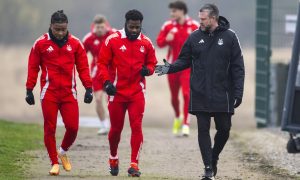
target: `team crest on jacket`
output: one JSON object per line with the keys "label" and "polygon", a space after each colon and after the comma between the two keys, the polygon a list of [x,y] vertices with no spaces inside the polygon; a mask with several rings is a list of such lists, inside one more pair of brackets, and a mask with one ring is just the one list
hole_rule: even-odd
{"label": "team crest on jacket", "polygon": [[99,43],[99,40],[96,39],[94,42],[94,45],[97,45],[95,46],[99,45],[100,41]]}
{"label": "team crest on jacket", "polygon": [[144,46],[141,46],[140,48],[140,52],[144,53],[145,51],[145,50]]}
{"label": "team crest on jacket", "polygon": [[70,51],[72,51],[72,47],[68,44],[67,46],[67,50]]}
{"label": "team crest on jacket", "polygon": [[124,52],[125,52],[126,48],[125,45],[122,45],[120,48],[121,51]]}
{"label": "team crest on jacket", "polygon": [[223,39],[219,39],[218,41],[218,45],[221,45],[219,46],[223,45]]}
{"label": "team crest on jacket", "polygon": [[50,45],[47,49],[48,53],[52,53],[50,52],[54,51],[53,47]]}

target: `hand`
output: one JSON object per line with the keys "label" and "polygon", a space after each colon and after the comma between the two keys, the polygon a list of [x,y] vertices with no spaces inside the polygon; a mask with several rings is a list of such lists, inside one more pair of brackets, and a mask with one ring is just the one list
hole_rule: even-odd
{"label": "hand", "polygon": [[110,96],[114,96],[116,93],[116,88],[111,82],[107,80],[104,84],[105,89],[106,93]]}
{"label": "hand", "polygon": [[163,59],[164,65],[157,65],[155,68],[155,73],[158,73],[158,76],[165,75],[163,74],[168,74],[168,72],[170,68],[170,63],[167,62],[166,59]]}
{"label": "hand", "polygon": [[34,95],[33,94],[32,90],[27,89],[26,94],[26,99],[25,97],[26,102],[30,105],[34,105],[35,103]]}
{"label": "hand", "polygon": [[90,104],[92,102],[93,98],[92,88],[86,88],[86,90],[84,98],[84,103]]}
{"label": "hand", "polygon": [[235,98],[234,107],[235,108],[239,107],[242,102],[242,99],[240,98]]}
{"label": "hand", "polygon": [[149,69],[144,65],[143,66],[140,72],[141,76],[143,76],[144,77],[149,75],[150,73]]}
{"label": "hand", "polygon": [[174,33],[173,32],[169,32],[166,37],[166,41],[169,42],[174,40]]}

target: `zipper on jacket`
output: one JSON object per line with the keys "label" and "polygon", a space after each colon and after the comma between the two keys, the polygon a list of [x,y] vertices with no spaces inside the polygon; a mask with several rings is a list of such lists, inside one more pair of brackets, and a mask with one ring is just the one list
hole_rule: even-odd
{"label": "zipper on jacket", "polygon": [[227,108],[228,106],[227,110],[228,108],[228,114],[229,112],[229,99],[228,92],[226,90],[227,102]]}

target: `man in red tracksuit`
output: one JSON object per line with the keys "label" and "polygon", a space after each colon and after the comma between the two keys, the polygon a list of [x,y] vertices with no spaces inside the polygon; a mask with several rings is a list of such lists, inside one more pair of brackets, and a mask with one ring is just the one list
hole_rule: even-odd
{"label": "man in red tracksuit", "polygon": [[[76,86],[75,77],[75,68],[76,68],[83,85],[86,89],[84,101],[85,103],[89,103],[93,100],[92,91],[92,82],[90,77],[87,57],[83,46],[79,40],[68,32],[67,26],[68,24],[68,19],[62,10],[54,13],[51,18],[51,22],[49,32],[43,35],[34,43],[29,56],[28,69],[28,73],[26,85],[27,93],[25,99],[29,105],[35,105],[34,97],[32,92],[36,84],[39,70],[41,69],[42,73],[40,78],[41,88],[40,98],[44,120],[44,142],[50,158],[52,166],[51,170],[49,171],[50,175],[58,175],[59,173],[58,157],[60,158],[63,166],[66,171],[71,171],[71,165],[66,153],[75,140],[78,132],[79,117]],[[61,144],[60,148],[56,151],[56,141],[55,136],[58,111],[60,111],[66,130],[64,137]]]}
{"label": "man in red tracksuit", "polygon": [[104,42],[107,37],[115,31],[110,27],[110,26],[107,20],[104,16],[100,15],[96,15],[94,18],[92,26],[92,32],[88,33],[83,39],[83,44],[85,48],[86,52],[90,52],[93,57],[93,59],[91,63],[91,73],[93,84],[93,89],[96,102],[96,111],[100,120],[100,127],[98,131],[99,136],[100,135],[104,135],[108,133],[110,126],[109,118],[106,115],[106,109],[103,103],[103,85],[96,74],[97,74],[97,68],[96,61],[99,54],[100,49]]}
{"label": "man in red tracksuit", "polygon": [[[110,167],[110,173],[114,176],[118,175],[119,168],[118,167],[118,156],[117,151],[120,138],[124,123],[125,114],[128,110],[130,125],[132,131],[131,138],[131,163],[128,171],[128,175],[134,177],[139,177],[141,174],[138,167],[139,153],[143,143],[142,125],[142,121],[145,105],[145,99],[144,95],[146,86],[145,81],[145,76],[149,76],[153,74],[157,61],[154,48],[149,38],[142,34],[141,31],[143,16],[138,10],[130,10],[125,14],[126,21],[124,29],[118,31],[107,38],[101,49],[98,61],[99,73],[100,78],[104,84],[105,90],[109,96],[109,102],[108,107],[111,123],[111,128],[109,133],[110,155],[109,161]],[[115,71],[115,75],[112,77],[109,72],[109,67]]]}
{"label": "man in red tracksuit", "polygon": [[[167,56],[167,60],[172,63],[177,59],[181,49],[184,43],[192,31],[198,29],[199,25],[198,23],[187,16],[187,8],[186,4],[182,1],[176,1],[169,4],[172,19],[164,23],[158,35],[157,40],[157,45],[162,48],[163,47],[168,46],[169,48]],[[189,135],[189,126],[188,109],[190,97],[189,83],[190,77],[190,69],[172,74],[168,74],[168,80],[171,93],[171,100],[173,108],[175,112],[175,117],[173,125],[173,133],[177,136],[182,127],[182,133],[185,137]],[[182,90],[184,102],[183,111],[183,122],[180,112],[180,107],[179,96],[178,98],[180,87]]]}

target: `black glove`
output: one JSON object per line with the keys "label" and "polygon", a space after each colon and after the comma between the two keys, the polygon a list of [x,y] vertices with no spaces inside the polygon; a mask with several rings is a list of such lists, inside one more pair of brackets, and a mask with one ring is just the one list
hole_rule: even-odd
{"label": "black glove", "polygon": [[93,98],[92,88],[86,88],[86,90],[84,98],[84,103],[87,103],[88,104],[92,102]]}
{"label": "black glove", "polygon": [[144,65],[143,66],[140,72],[141,76],[143,76],[144,77],[149,75],[150,73],[149,69]]}
{"label": "black glove", "polygon": [[242,102],[242,99],[240,98],[235,98],[234,107],[235,108],[239,107]]}
{"label": "black glove", "polygon": [[116,93],[116,88],[111,82],[107,80],[104,84],[105,89],[106,93],[110,96],[114,96]]}
{"label": "black glove", "polygon": [[158,73],[158,76],[165,75],[163,74],[168,74],[168,72],[170,68],[170,63],[167,62],[166,59],[163,59],[164,65],[157,65],[155,69],[155,73]]}
{"label": "black glove", "polygon": [[26,102],[30,105],[34,105],[35,103],[34,95],[33,94],[32,90],[27,89],[26,94],[26,99],[25,97]]}

